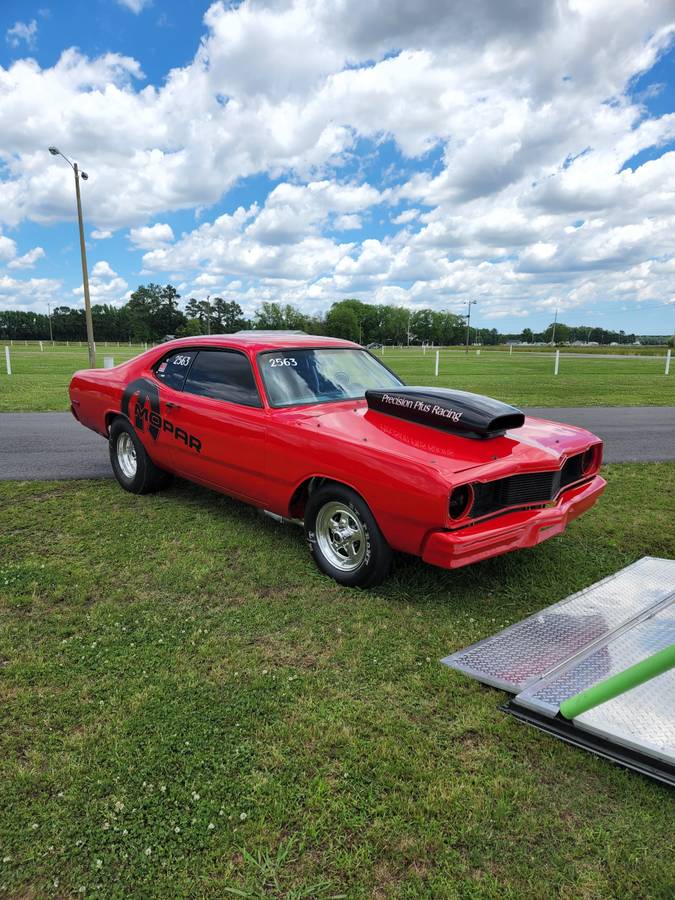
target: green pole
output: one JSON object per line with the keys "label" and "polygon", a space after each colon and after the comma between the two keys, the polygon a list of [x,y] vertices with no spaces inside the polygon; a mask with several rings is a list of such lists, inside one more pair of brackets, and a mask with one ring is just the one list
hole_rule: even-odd
{"label": "green pole", "polygon": [[573,719],[585,712],[616,697],[625,692],[675,667],[675,643],[634,665],[610,677],[566,700],[560,706],[560,713],[567,719]]}

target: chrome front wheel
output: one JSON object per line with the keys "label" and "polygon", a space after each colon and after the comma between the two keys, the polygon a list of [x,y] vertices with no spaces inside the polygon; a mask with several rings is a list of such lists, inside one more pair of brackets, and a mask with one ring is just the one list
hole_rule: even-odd
{"label": "chrome front wheel", "polygon": [[331,565],[343,572],[353,572],[361,566],[366,554],[367,540],[364,526],[357,514],[345,503],[338,501],[330,501],[321,507],[317,514],[315,528],[316,540],[323,555]]}

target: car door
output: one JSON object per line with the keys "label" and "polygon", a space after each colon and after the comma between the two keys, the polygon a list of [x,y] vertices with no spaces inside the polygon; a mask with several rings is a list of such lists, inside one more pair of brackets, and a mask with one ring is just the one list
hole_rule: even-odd
{"label": "car door", "polygon": [[239,350],[207,348],[199,350],[189,367],[180,398],[170,411],[174,434],[172,450],[174,470],[179,474],[209,484],[227,493],[258,504],[265,504],[267,488],[265,473],[265,438],[267,414],[260,397],[249,358]]}
{"label": "car door", "polygon": [[177,401],[190,365],[197,353],[196,349],[182,349],[169,352],[161,358],[145,374],[125,385],[122,400],[122,411],[129,419],[151,458],[161,468],[172,469],[173,463],[171,451],[175,442],[175,437],[169,416],[172,408],[172,403]]}

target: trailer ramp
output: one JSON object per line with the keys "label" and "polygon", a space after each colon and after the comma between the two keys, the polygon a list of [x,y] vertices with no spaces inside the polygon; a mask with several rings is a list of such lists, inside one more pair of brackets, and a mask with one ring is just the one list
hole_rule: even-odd
{"label": "trailer ramp", "polygon": [[560,714],[561,703],[675,644],[675,560],[647,557],[489,638],[443,659],[443,663],[484,683],[515,694],[503,709],[520,719],[579,746],[675,786],[675,667],[567,721]]}

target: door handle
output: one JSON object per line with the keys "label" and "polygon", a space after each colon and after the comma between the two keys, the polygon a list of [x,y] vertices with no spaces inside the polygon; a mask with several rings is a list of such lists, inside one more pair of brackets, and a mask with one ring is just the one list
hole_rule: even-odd
{"label": "door handle", "polygon": [[167,410],[178,410],[181,408],[180,405],[169,401],[167,401],[165,405]]}

